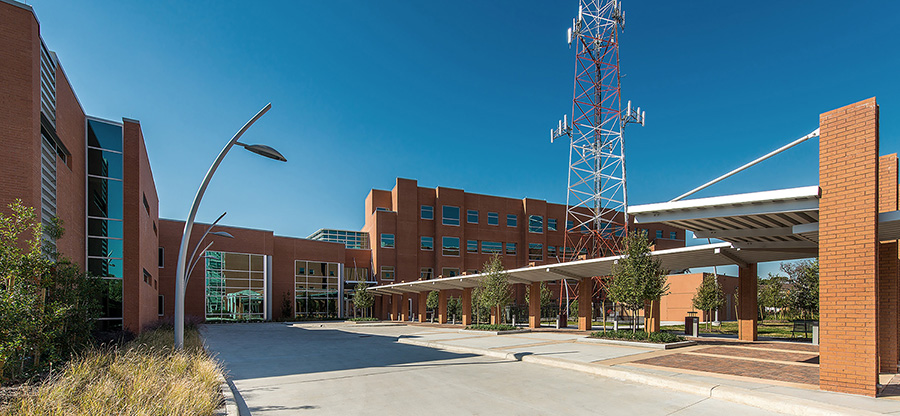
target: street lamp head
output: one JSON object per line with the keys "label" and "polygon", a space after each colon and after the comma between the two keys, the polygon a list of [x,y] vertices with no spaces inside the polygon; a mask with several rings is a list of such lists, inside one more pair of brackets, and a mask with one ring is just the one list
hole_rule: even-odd
{"label": "street lamp head", "polygon": [[234,239],[234,236],[227,232],[223,231],[213,231],[208,234]]}
{"label": "street lamp head", "polygon": [[269,146],[260,144],[255,144],[249,145],[239,142],[235,143],[243,147],[247,150],[260,155],[276,160],[286,162],[286,158],[279,152],[275,149]]}

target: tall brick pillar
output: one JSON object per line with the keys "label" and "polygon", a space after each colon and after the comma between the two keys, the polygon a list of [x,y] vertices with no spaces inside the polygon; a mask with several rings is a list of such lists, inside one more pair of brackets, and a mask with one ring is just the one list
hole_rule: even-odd
{"label": "tall brick pillar", "polygon": [[541,282],[533,282],[529,287],[529,328],[539,328],[541,323]]}
{"label": "tall brick pillar", "polygon": [[398,294],[394,294],[391,298],[391,320],[396,321],[400,321],[400,311],[402,300],[402,296]]}
{"label": "tall brick pillar", "polygon": [[819,184],[822,194],[819,204],[820,329],[820,389],[872,396],[876,394],[878,370],[878,265],[879,243],[877,235],[879,160],[878,108],[874,97],[820,115]]}
{"label": "tall brick pillar", "polygon": [[429,293],[428,291],[424,291],[419,293],[418,298],[418,305],[417,303],[418,311],[418,321],[423,324],[427,318],[427,297]]}
{"label": "tall brick pillar", "polygon": [[[900,352],[898,342],[898,331],[900,331],[900,315],[898,315],[898,295],[900,295],[900,265],[898,261],[898,241],[881,241],[879,250],[878,291],[879,295],[878,338],[879,371],[887,373],[897,373],[900,359]],[[889,212],[898,210],[898,158],[896,153],[879,157],[879,186],[878,196],[879,212]]]}
{"label": "tall brick pillar", "polygon": [[443,324],[447,324],[448,317],[447,298],[448,294],[446,290],[440,290],[439,293],[438,321],[438,323]]}
{"label": "tall brick pillar", "polygon": [[758,281],[757,263],[751,263],[748,268],[738,266],[738,273],[739,311],[738,315],[739,339],[746,341],[757,341]]}
{"label": "tall brick pillar", "polygon": [[461,305],[462,313],[462,324],[467,326],[472,324],[472,288],[464,288],[462,291]]}
{"label": "tall brick pillar", "polygon": [[409,317],[412,312],[409,306],[408,298],[409,299],[408,295],[404,294],[400,296],[400,321],[408,321]]}
{"label": "tall brick pillar", "polygon": [[391,295],[383,295],[379,297],[380,305],[379,312],[380,310],[379,318],[383,320],[390,320],[390,301],[392,297]]}
{"label": "tall brick pillar", "polygon": [[582,331],[589,331],[592,327],[592,306],[593,284],[593,278],[585,278],[580,281],[577,286],[578,294],[578,329]]}

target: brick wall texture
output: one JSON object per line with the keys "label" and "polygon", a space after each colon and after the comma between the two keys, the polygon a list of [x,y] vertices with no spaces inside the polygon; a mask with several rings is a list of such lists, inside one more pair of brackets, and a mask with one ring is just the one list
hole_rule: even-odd
{"label": "brick wall texture", "polygon": [[878,265],[878,244],[877,231],[879,163],[878,109],[875,97],[822,114],[820,118],[819,181],[822,192],[819,209],[820,221],[819,235],[820,273],[820,388],[826,390],[875,396],[878,371],[877,355]]}
{"label": "brick wall texture", "polygon": [[[898,259],[898,242],[894,240],[880,242],[878,283],[879,299],[878,338],[879,372],[894,373],[898,372],[898,361],[900,361],[900,343],[898,343],[898,330],[900,330],[900,313],[898,313],[898,296],[900,296],[900,265]],[[898,158],[896,153],[879,157],[879,212],[888,212],[898,210]]]}

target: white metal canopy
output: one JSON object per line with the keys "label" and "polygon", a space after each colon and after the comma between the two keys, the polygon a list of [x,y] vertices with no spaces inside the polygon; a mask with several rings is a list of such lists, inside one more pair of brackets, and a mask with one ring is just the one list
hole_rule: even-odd
{"label": "white metal canopy", "polygon": [[[650,254],[659,258],[663,266],[671,271],[679,271],[694,267],[719,266],[737,264],[742,265],[761,262],[796,259],[810,257],[806,252],[779,252],[755,250],[742,250],[727,242],[655,251]],[[584,260],[548,265],[520,268],[507,271],[511,283],[529,283],[557,280],[566,278],[577,279],[610,275],[613,265],[623,256],[613,256],[602,258]],[[377,286],[368,289],[376,294],[392,294],[415,293],[434,290],[459,289],[475,287],[484,277],[483,273],[445,278],[431,279]]]}
{"label": "white metal canopy", "polygon": [[[821,192],[818,186],[805,187],[635,206],[628,210],[628,214],[634,217],[636,224],[661,223],[692,231],[700,238],[716,238],[725,242],[704,245],[654,251],[650,254],[660,259],[663,266],[673,272],[691,268],[730,265],[744,266],[754,263],[791,260],[818,256],[818,205]],[[613,256],[548,265],[519,268],[507,271],[511,283],[528,283],[557,280],[565,278],[577,279],[610,275],[613,265],[623,256]],[[437,279],[416,281],[376,286],[369,289],[377,294],[391,294],[414,293],[435,290],[471,288],[477,286],[484,275],[475,274]],[[883,241],[900,239],[900,210],[879,214],[879,239]]]}

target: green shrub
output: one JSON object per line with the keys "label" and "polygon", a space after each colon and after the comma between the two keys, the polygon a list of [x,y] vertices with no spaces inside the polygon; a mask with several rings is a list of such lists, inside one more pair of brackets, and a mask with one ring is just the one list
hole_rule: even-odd
{"label": "green shrub", "polygon": [[601,331],[593,332],[590,337],[595,338],[612,339],[644,342],[659,343],[670,343],[684,341],[684,337],[667,332],[654,332],[648,333],[644,331],[637,331],[633,332],[628,330],[620,330],[616,331]]}
{"label": "green shrub", "polygon": [[480,324],[476,324],[474,325],[470,325],[465,328],[467,330],[490,331],[507,331],[519,329],[511,325],[501,324],[502,325]]}
{"label": "green shrub", "polygon": [[351,318],[347,319],[348,321],[359,322],[379,321],[379,319],[374,317],[354,317],[356,318]]}

